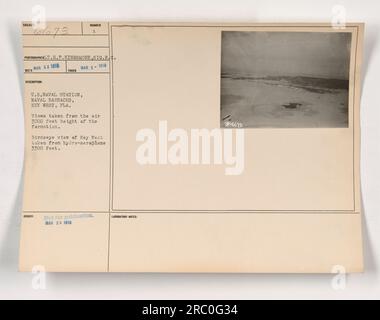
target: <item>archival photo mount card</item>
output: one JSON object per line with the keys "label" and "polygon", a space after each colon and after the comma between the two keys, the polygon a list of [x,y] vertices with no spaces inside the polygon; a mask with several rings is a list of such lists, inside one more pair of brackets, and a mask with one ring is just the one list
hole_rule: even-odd
{"label": "archival photo mount card", "polygon": [[338,28],[325,24],[207,24],[99,22],[49,22],[41,27],[25,21],[22,25],[24,69],[25,141],[25,176],[20,251],[20,270],[29,271],[38,265],[51,272],[288,272],[329,273],[339,267],[346,272],[363,272],[359,162],[360,148],[360,74],[364,24],[354,23]]}

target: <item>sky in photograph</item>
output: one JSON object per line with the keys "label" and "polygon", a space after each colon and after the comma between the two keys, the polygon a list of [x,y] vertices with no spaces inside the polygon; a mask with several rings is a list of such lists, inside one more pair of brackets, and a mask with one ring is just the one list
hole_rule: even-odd
{"label": "sky in photograph", "polygon": [[341,79],[348,79],[350,54],[351,34],[342,32],[327,33],[313,32],[246,32],[226,31],[222,33],[222,72],[260,77],[265,76],[304,76]]}

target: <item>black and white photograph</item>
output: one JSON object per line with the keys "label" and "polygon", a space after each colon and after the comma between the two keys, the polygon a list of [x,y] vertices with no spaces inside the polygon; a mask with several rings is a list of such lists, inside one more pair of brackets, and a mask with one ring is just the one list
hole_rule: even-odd
{"label": "black and white photograph", "polygon": [[348,127],[350,58],[351,46],[351,33],[343,32],[288,32],[244,31],[222,31],[221,67],[221,92],[220,119],[222,128],[343,128]]}

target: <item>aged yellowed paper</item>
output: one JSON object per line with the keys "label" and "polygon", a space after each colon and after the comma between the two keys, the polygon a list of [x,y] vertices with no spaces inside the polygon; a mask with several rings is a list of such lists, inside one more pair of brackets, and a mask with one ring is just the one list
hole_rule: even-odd
{"label": "aged yellowed paper", "polygon": [[40,265],[47,271],[120,272],[303,272],[328,273],[340,267],[347,272],[363,271],[361,220],[359,153],[360,130],[359,111],[363,24],[353,23],[337,28],[327,24],[240,24],[131,23],[117,22],[50,22],[41,27],[25,21],[22,26],[24,69],[25,141],[25,173],[19,269],[27,272]]}

